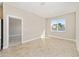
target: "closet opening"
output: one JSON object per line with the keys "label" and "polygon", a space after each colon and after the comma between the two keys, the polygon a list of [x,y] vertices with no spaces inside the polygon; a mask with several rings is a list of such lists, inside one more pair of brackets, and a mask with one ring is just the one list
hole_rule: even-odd
{"label": "closet opening", "polygon": [[9,47],[17,46],[18,45],[22,44],[22,19],[21,19],[14,17],[10,17],[9,15],[9,30],[8,28],[9,32]]}

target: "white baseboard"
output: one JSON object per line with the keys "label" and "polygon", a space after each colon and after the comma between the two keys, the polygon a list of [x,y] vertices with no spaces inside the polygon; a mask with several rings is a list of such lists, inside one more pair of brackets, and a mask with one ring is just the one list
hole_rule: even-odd
{"label": "white baseboard", "polygon": [[26,43],[31,41],[39,39],[41,37],[34,37],[36,38],[29,39],[25,41],[22,41],[22,43]]}
{"label": "white baseboard", "polygon": [[[71,41],[76,42],[76,40],[67,38],[60,37],[51,35],[48,35],[44,37],[47,38],[52,37],[57,38],[67,40]],[[40,36],[38,37],[36,37],[31,39],[25,40],[27,41],[22,41],[22,43],[25,43],[30,42],[34,40],[37,40],[42,37]],[[2,48],[5,49],[9,47],[5,46]]]}
{"label": "white baseboard", "polygon": [[79,45],[76,41],[76,47],[79,54]]}
{"label": "white baseboard", "polygon": [[5,46],[4,45],[3,49],[7,49],[9,47]]}
{"label": "white baseboard", "polygon": [[55,38],[67,40],[75,42],[77,41],[74,39],[65,38],[57,36],[49,35],[47,35],[46,38],[53,37]]}
{"label": "white baseboard", "polygon": [[[36,38],[29,39],[25,41],[22,41],[22,45],[24,43],[31,42],[31,41],[39,39],[41,37],[34,37]],[[4,46],[3,49],[7,49],[8,47],[9,46]]]}

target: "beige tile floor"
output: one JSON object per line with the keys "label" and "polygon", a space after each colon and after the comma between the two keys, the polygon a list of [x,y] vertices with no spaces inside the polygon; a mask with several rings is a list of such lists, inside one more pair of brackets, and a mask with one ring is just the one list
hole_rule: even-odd
{"label": "beige tile floor", "polygon": [[35,40],[27,43],[21,44],[23,45],[18,45],[14,47],[11,47],[7,49],[0,52],[0,56],[13,57],[78,57],[79,56],[77,50],[76,49],[75,42],[64,40],[59,39],[55,38],[47,38],[45,39],[41,39]]}

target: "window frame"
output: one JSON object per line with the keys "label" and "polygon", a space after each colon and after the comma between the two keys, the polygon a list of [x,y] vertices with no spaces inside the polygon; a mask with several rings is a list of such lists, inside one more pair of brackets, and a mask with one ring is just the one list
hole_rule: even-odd
{"label": "window frame", "polygon": [[66,32],[66,20],[63,18],[58,18],[60,19],[56,18],[55,19],[51,19],[51,24],[52,22],[52,20],[59,20],[63,19],[65,23],[64,25],[65,29],[64,31],[59,31],[58,28],[58,23],[57,26],[57,30],[53,30],[52,28],[52,24],[51,26],[50,29],[51,27],[51,32]]}

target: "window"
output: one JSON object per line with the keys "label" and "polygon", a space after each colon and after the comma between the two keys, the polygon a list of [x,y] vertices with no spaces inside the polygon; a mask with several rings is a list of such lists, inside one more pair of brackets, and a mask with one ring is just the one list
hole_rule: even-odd
{"label": "window", "polygon": [[65,20],[63,19],[53,19],[55,20],[51,20],[51,30],[54,32],[65,32]]}

